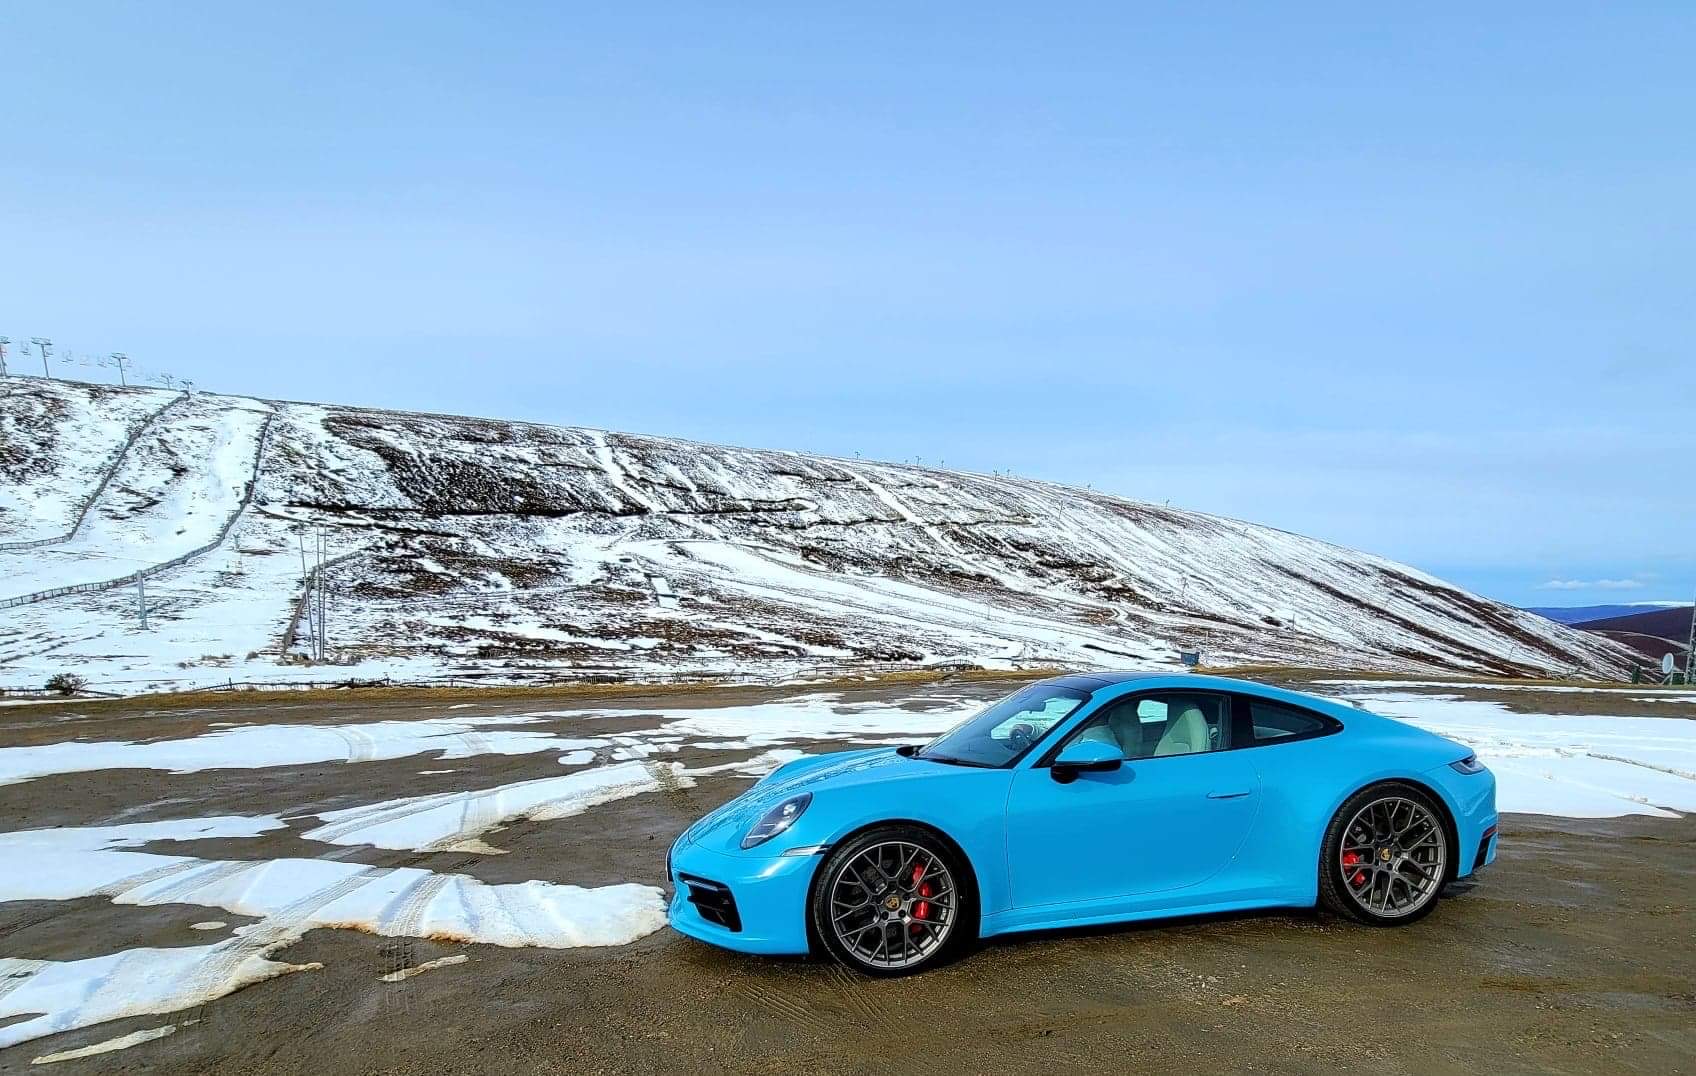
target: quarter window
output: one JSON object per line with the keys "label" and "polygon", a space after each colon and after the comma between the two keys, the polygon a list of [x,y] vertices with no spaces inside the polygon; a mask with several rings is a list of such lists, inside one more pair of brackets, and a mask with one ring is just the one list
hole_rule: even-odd
{"label": "quarter window", "polygon": [[1280,704],[1258,700],[1248,700],[1255,744],[1273,743],[1296,737],[1309,737],[1319,735],[1329,730],[1331,726],[1320,716]]}

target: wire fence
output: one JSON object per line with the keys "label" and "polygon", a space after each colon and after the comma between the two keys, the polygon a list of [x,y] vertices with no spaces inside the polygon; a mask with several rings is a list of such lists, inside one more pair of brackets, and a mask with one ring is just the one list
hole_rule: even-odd
{"label": "wire fence", "polygon": [[[355,676],[253,680],[213,682],[186,676],[173,686],[167,678],[101,681],[102,690],[84,689],[79,694],[107,697],[183,694],[205,692],[348,690],[370,689],[519,688],[584,685],[674,686],[679,685],[774,686],[817,680],[837,680],[919,673],[945,676],[968,672],[991,671],[972,661],[930,663],[895,662],[788,665],[762,670],[727,671],[722,669],[632,670],[609,667],[579,667],[518,672],[510,669],[432,677]],[[1007,668],[992,671],[1064,670],[1072,667],[1060,662],[1015,661]],[[11,694],[53,694],[32,689],[18,689]],[[128,691],[108,690],[127,687],[135,688]]]}
{"label": "wire fence", "polygon": [[31,698],[62,698],[81,697],[120,698],[124,697],[121,693],[102,691],[86,688],[80,688],[69,694],[63,690],[40,688],[0,687],[0,699]]}
{"label": "wire fence", "polygon": [[268,414],[262,426],[250,472],[240,502],[224,522],[212,540],[176,557],[152,565],[119,578],[59,587],[0,600],[0,609],[12,608],[79,593],[94,593],[121,588],[181,566],[217,548],[224,542],[251,502],[259,480],[259,472],[275,415]]}
{"label": "wire fence", "polygon": [[62,534],[41,539],[0,543],[0,551],[9,552],[43,548],[69,541],[83,525],[89,512],[97,502],[119,470],[128,454],[142,435],[148,431],[165,413],[188,399],[187,393],[174,398],[148,416],[133,430],[129,432],[112,456],[98,484],[78,503],[74,521],[69,529]]}
{"label": "wire fence", "polygon": [[321,566],[314,566],[307,572],[301,593],[294,601],[290,617],[279,640],[279,653],[286,655],[292,652],[297,642],[301,624],[308,616],[310,599],[321,573],[358,555],[363,550],[354,550],[326,560]]}

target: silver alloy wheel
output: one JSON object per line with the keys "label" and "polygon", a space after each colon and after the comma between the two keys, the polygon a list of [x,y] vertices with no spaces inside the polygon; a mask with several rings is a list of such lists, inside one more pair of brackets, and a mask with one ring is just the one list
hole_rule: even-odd
{"label": "silver alloy wheel", "polygon": [[953,930],[958,904],[958,890],[953,876],[939,856],[920,845],[904,841],[891,841],[870,845],[845,863],[833,879],[830,889],[830,924],[837,941],[855,958],[870,966],[896,969],[909,967],[929,957],[944,945]]}
{"label": "silver alloy wheel", "polygon": [[1357,811],[1344,831],[1339,856],[1345,891],[1367,914],[1381,918],[1402,918],[1420,910],[1438,895],[1446,867],[1447,843],[1441,822],[1427,806],[1405,797],[1387,797],[1370,802]]}

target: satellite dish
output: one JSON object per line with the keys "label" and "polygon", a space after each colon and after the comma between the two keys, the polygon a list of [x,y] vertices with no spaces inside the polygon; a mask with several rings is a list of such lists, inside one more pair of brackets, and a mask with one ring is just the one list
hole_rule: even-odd
{"label": "satellite dish", "polygon": [[1661,663],[1661,670],[1663,674],[1670,675],[1674,670],[1675,662],[1672,653],[1668,653],[1663,656]]}

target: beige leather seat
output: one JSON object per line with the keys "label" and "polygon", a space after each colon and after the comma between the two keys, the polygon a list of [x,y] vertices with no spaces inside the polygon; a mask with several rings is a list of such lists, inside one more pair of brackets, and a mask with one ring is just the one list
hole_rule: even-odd
{"label": "beige leather seat", "polygon": [[1136,758],[1142,755],[1142,731],[1133,706],[1120,706],[1109,713],[1106,724],[1092,726],[1078,735],[1079,741],[1094,741],[1118,747],[1127,758]]}
{"label": "beige leather seat", "polygon": [[1118,747],[1120,744],[1110,729],[1104,724],[1090,727],[1078,734],[1077,740],[1081,742],[1096,742]]}
{"label": "beige leather seat", "polygon": [[1205,752],[1210,750],[1208,727],[1201,710],[1196,705],[1187,705],[1175,716],[1168,720],[1167,726],[1159,740],[1153,753],[1155,757],[1171,755]]}

